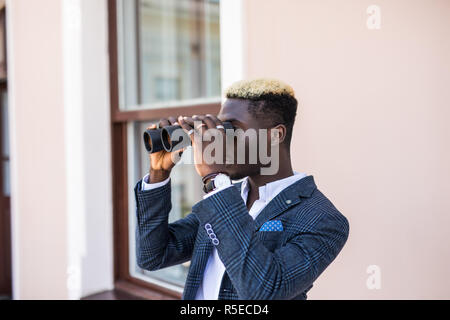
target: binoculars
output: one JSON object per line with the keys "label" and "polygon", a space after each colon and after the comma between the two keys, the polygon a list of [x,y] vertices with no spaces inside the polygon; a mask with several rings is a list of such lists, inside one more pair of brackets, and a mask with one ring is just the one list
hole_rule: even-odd
{"label": "binoculars", "polygon": [[[155,153],[164,150],[168,152],[172,152],[186,147],[191,145],[191,140],[188,134],[183,130],[181,126],[177,125],[172,125],[157,129],[150,129],[145,131],[143,135],[144,143],[146,150],[150,153]],[[231,122],[223,122],[223,126],[225,130],[234,128]]]}

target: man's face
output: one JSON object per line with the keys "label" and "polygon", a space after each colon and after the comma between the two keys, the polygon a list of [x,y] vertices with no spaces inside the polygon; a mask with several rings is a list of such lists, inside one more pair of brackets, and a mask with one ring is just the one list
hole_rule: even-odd
{"label": "man's face", "polygon": [[258,119],[248,112],[248,107],[249,101],[241,99],[227,99],[223,104],[221,109],[217,117],[222,121],[228,121],[232,123],[235,129],[242,129],[244,132],[250,129],[255,130],[257,137],[257,141],[250,142],[248,138],[246,138],[244,143],[245,147],[245,164],[237,164],[237,154],[238,150],[237,145],[237,140],[235,137],[234,146],[234,164],[226,164],[226,170],[227,172],[233,180],[241,179],[247,176],[259,175],[261,165],[258,158],[257,163],[251,164],[249,162],[249,152],[254,152],[249,146],[250,143],[258,145],[259,137],[258,138],[259,129],[265,129],[269,127],[263,121]]}

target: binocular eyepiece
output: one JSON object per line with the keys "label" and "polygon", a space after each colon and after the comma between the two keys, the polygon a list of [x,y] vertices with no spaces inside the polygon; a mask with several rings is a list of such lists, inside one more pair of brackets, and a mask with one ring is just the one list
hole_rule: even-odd
{"label": "binocular eyepiece", "polygon": [[[165,150],[168,152],[172,152],[186,147],[191,145],[191,140],[188,134],[183,130],[181,126],[177,125],[173,125],[157,129],[150,129],[145,131],[143,135],[144,143],[146,149],[149,153],[153,153]],[[229,129],[233,129],[232,123],[227,121],[222,123],[225,130]]]}

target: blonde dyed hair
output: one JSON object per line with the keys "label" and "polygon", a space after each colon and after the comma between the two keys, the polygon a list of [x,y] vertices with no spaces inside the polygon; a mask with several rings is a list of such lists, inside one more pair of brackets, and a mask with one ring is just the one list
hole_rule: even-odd
{"label": "blonde dyed hair", "polygon": [[225,94],[226,98],[233,98],[254,100],[258,100],[266,95],[285,95],[295,98],[295,93],[292,87],[285,83],[281,81],[276,79],[264,78],[259,79],[247,80],[238,81],[234,83],[226,89]]}

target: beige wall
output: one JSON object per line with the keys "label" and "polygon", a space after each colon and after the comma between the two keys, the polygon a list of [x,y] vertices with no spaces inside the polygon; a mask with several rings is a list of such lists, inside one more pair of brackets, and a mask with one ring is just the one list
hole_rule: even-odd
{"label": "beige wall", "polygon": [[62,44],[61,21],[61,2],[57,0],[29,1],[24,0],[16,0],[7,2],[8,18],[8,82],[10,101],[10,111],[12,211],[13,261],[13,281],[14,295],[24,299],[33,298],[66,298],[66,221],[65,209],[66,203],[64,142],[63,78],[61,53]]}
{"label": "beige wall", "polygon": [[[244,0],[246,28],[246,77],[272,76],[283,79],[294,87],[301,104],[294,133],[293,158],[296,169],[314,175],[318,186],[350,220],[350,237],[341,254],[316,283],[309,298],[359,299],[402,298],[450,298],[450,234],[447,229],[450,224],[450,130],[447,123],[450,118],[450,2],[445,0],[333,0]],[[368,5],[377,4],[381,10],[381,30],[369,30],[366,25]],[[369,290],[366,285],[368,265],[378,265],[381,269],[381,290]]]}

